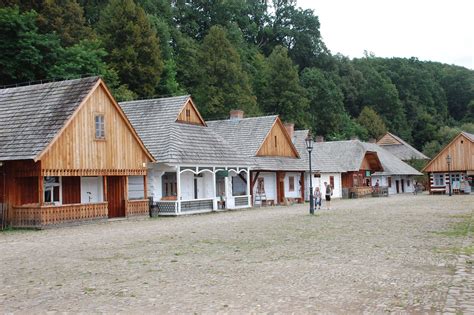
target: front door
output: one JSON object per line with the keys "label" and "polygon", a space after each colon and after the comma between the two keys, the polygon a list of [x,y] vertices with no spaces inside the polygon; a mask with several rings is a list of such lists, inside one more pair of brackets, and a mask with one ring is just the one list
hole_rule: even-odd
{"label": "front door", "polygon": [[108,212],[108,218],[121,217],[125,217],[125,178],[122,176],[108,176],[107,179],[107,190]]}
{"label": "front door", "polygon": [[400,181],[398,180],[396,180],[396,190],[397,194],[400,193],[400,186],[399,188]]}
{"label": "front door", "polygon": [[285,200],[285,187],[284,183],[285,173],[283,172],[277,172],[277,200],[279,204],[283,204]]}

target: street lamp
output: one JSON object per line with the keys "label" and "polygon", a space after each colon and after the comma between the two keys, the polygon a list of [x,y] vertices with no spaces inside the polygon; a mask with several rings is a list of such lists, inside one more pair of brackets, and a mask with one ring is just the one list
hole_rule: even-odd
{"label": "street lamp", "polygon": [[448,167],[449,184],[449,196],[452,196],[451,178],[451,172],[450,168],[452,159],[450,155],[448,154],[446,158],[446,160]]}
{"label": "street lamp", "polygon": [[310,134],[309,133],[306,139],[305,138],[306,148],[307,149],[309,156],[309,168],[310,188],[310,214],[313,215],[314,213],[314,198],[313,194],[312,177],[311,155],[311,153],[313,149],[313,140]]}

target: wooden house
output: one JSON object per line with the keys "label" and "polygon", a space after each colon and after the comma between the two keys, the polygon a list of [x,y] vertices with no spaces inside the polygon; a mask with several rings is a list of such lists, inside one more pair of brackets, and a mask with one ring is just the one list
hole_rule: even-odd
{"label": "wooden house", "polygon": [[153,160],[124,114],[101,79],[96,77],[10,88],[0,89],[0,202],[4,210],[2,215],[3,221],[17,227],[36,227],[40,228],[53,225],[136,215],[147,215],[149,210],[146,185],[147,163]]}
{"label": "wooden house", "polygon": [[[454,193],[462,192],[466,193],[470,193],[474,184],[474,135],[466,132],[461,132],[447,145],[424,167],[423,172],[428,173],[430,180],[430,185],[429,189],[430,193],[447,193],[449,190],[449,182],[451,177],[451,188]],[[448,155],[451,159],[448,167]]]}
{"label": "wooden house", "polygon": [[418,160],[429,160],[429,158],[402,139],[395,135],[389,132],[388,132],[375,143],[377,144],[403,161]]}
{"label": "wooden house", "polygon": [[230,118],[226,120],[211,121],[207,124],[219,135],[225,139],[230,146],[236,150],[252,163],[250,190],[255,204],[285,204],[290,201],[304,202],[304,172],[308,166],[303,165],[298,151],[293,143],[293,125],[285,126],[277,116],[269,116],[244,118],[244,111],[235,110],[230,112]]}
{"label": "wooden house", "polygon": [[231,146],[210,127],[202,117],[190,96],[172,97],[119,103],[147,147],[158,162],[149,164],[148,186],[153,202],[152,215],[177,215],[199,213],[227,209],[245,208],[250,206],[250,198],[249,161]]}
{"label": "wooden house", "polygon": [[[386,188],[389,194],[412,192],[414,188],[414,177],[422,174],[389,152],[376,144],[363,142],[358,140],[336,141],[328,141],[320,140],[315,142],[312,154],[313,173],[311,177],[314,188],[318,186],[324,195],[325,191],[324,181],[333,187],[333,197],[362,196],[371,194],[375,185]],[[297,131],[297,146],[301,153],[305,148],[304,139],[307,135],[307,131]],[[306,185],[309,185],[309,174],[306,174]]]}

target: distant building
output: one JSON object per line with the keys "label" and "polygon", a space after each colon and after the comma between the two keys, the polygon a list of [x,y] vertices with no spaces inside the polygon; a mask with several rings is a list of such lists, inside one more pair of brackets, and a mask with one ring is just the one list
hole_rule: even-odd
{"label": "distant building", "polygon": [[[470,193],[474,184],[474,135],[466,132],[461,132],[447,145],[426,165],[422,171],[429,174],[430,180],[430,193],[447,193],[449,190],[449,180],[451,177],[451,187],[455,193],[460,192]],[[448,155],[451,160],[448,167]]]}
{"label": "distant building", "polygon": [[428,157],[394,134],[388,132],[379,139],[376,143],[403,161],[407,161],[415,159],[422,160],[429,160],[429,157]]}

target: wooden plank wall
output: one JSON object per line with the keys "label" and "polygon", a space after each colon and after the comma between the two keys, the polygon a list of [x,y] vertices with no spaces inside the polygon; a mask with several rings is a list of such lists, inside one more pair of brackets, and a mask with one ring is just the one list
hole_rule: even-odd
{"label": "wooden plank wall", "polygon": [[[41,160],[43,170],[115,170],[120,169],[131,170],[136,169],[145,170],[143,163],[150,161],[147,156],[108,96],[103,87],[99,86],[93,93],[64,131],[43,156]],[[96,114],[103,114],[105,119],[105,140],[99,140],[95,139],[95,118]]]}
{"label": "wooden plank wall", "polygon": [[365,155],[363,160],[360,166],[360,170],[361,170],[382,171],[383,169],[380,161],[375,153],[367,152]]}
{"label": "wooden plank wall", "polygon": [[451,156],[452,160],[450,169],[453,171],[461,171],[474,170],[474,144],[462,134],[459,136],[444,149],[441,152],[424,170],[426,172],[447,172],[448,168],[446,159],[448,154]]}
{"label": "wooden plank wall", "polygon": [[278,120],[273,126],[263,143],[256,156],[273,156],[294,157],[298,157],[293,146],[285,128]]}
{"label": "wooden plank wall", "polygon": [[377,141],[377,144],[382,145],[394,145],[401,144],[400,142],[387,133],[382,138]]}
{"label": "wooden plank wall", "polygon": [[[186,105],[183,110],[182,110],[178,116],[177,121],[187,123],[200,125],[204,125],[197,111],[194,107],[190,101],[188,101]],[[188,117],[187,112],[188,110],[189,115]]]}
{"label": "wooden plank wall", "polygon": [[61,178],[62,182],[62,203],[65,204],[76,204],[81,203],[81,182],[80,177],[66,176]]}

